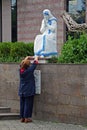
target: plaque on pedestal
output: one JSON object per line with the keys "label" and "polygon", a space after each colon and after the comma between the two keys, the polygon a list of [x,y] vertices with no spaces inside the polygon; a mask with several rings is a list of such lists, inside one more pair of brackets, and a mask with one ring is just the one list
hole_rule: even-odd
{"label": "plaque on pedestal", "polygon": [[41,71],[40,70],[36,70],[34,71],[35,81],[36,90],[35,93],[37,94],[41,94]]}

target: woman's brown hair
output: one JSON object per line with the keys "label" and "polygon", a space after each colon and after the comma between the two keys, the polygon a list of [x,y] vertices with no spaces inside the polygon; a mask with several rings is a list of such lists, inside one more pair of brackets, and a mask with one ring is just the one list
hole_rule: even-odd
{"label": "woman's brown hair", "polygon": [[28,59],[25,60],[25,59],[21,61],[20,66],[21,70],[23,67],[23,69],[27,69],[30,65],[30,60]]}

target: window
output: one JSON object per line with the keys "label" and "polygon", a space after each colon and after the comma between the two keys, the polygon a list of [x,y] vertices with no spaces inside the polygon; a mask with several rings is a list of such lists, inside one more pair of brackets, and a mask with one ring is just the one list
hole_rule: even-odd
{"label": "window", "polygon": [[17,40],[17,0],[11,0],[11,11],[12,25],[12,42],[18,41]]}
{"label": "window", "polygon": [[86,6],[85,8],[86,2],[86,0],[68,0],[68,11],[74,20],[78,23],[85,23],[85,10]]}
{"label": "window", "polygon": [[[67,6],[66,11],[69,12],[69,13],[71,16],[77,23],[82,24],[80,23],[85,23],[85,16],[86,4],[86,0],[67,0]],[[75,33],[77,32],[68,32],[68,30],[66,27],[66,38],[67,40],[69,34],[70,36],[78,38],[80,33],[80,32]]]}
{"label": "window", "polygon": [[0,42],[2,42],[2,0],[0,0]]}

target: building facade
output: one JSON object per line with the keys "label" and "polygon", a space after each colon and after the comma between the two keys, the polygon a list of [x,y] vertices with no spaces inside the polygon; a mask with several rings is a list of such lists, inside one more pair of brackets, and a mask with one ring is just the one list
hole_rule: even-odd
{"label": "building facade", "polygon": [[[72,9],[74,13],[75,11],[74,7],[73,9],[73,4],[75,8],[77,8],[76,4],[77,3],[77,5],[81,5],[80,7],[82,7],[82,6],[80,2],[79,4],[78,1],[85,3],[84,2],[84,1],[86,2],[87,0],[75,0],[74,1],[70,0],[0,0],[0,36],[0,40],[1,42],[8,41],[20,41],[28,43],[30,42],[34,42],[34,40],[37,34],[40,34],[40,28],[41,22],[43,18],[43,17],[42,13],[44,9],[49,9],[58,20],[58,27],[57,32],[58,32],[57,36],[58,42],[57,41],[58,47],[58,52],[60,52],[63,45],[66,39],[66,26],[61,16],[64,11],[64,10],[68,11]],[[13,13],[15,9],[16,9],[16,13],[14,13],[14,18],[12,15],[12,11]],[[85,13],[85,17],[86,19],[87,12],[86,10]],[[78,10],[80,9],[78,6]],[[15,8],[16,6],[17,8]],[[13,22],[12,20],[13,18]],[[16,31],[15,29],[16,27]],[[85,4],[86,6],[86,3]],[[15,37],[17,38],[14,38]]]}
{"label": "building facade", "polygon": [[2,42],[7,41],[11,41],[11,7],[10,0],[0,0],[0,41],[4,41]]}

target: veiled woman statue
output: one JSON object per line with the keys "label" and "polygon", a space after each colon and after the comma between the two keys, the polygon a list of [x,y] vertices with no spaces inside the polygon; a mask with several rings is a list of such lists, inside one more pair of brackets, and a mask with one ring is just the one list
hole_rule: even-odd
{"label": "veiled woman statue", "polygon": [[46,9],[43,11],[44,20],[43,18],[41,26],[40,31],[42,34],[36,36],[34,43],[34,55],[36,56],[47,57],[56,56],[58,55],[57,48],[57,19],[52,15],[50,10]]}

